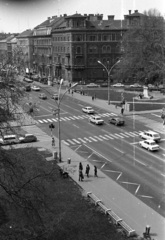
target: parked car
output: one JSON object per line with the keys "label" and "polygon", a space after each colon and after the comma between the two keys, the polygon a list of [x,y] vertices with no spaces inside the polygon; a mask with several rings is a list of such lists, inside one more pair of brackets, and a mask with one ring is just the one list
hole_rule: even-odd
{"label": "parked car", "polygon": [[123,118],[117,117],[111,117],[108,121],[108,122],[117,126],[121,126],[125,124],[125,120],[124,122]]}
{"label": "parked car", "polygon": [[39,96],[40,99],[47,99],[47,95],[44,93],[40,93]]}
{"label": "parked car", "polygon": [[102,87],[108,87],[108,83],[103,83],[99,86]]}
{"label": "parked car", "polygon": [[46,84],[48,83],[48,78],[46,77],[42,77],[40,80],[41,83]]}
{"label": "parked car", "polygon": [[159,150],[159,146],[158,143],[157,145],[155,141],[151,140],[143,140],[145,141],[140,141],[139,144],[140,146],[148,150],[149,151],[154,151]]}
{"label": "parked car", "polygon": [[157,133],[153,131],[149,130],[150,131],[145,131],[140,133],[139,135],[142,139],[151,140],[155,141],[156,142],[160,141],[161,137],[160,137],[159,133]]}
{"label": "parked car", "polygon": [[100,86],[94,83],[90,83],[86,85],[86,87],[91,88],[100,87]]}
{"label": "parked car", "polygon": [[82,111],[89,114],[93,114],[95,112],[93,108],[88,106],[83,108],[82,107]]}
{"label": "parked car", "polygon": [[94,115],[90,117],[89,120],[90,122],[96,124],[96,125],[100,125],[104,124],[104,120],[103,119],[102,120],[100,116]]}
{"label": "parked car", "polygon": [[55,100],[58,100],[58,94],[56,93],[54,94],[53,94],[51,98]]}
{"label": "parked car", "polygon": [[31,79],[35,81],[39,81],[40,78],[39,75],[33,75],[32,74]]}
{"label": "parked car", "polygon": [[29,85],[27,85],[23,87],[23,90],[29,92],[27,91],[31,91],[31,86]]}
{"label": "parked car", "polygon": [[33,80],[29,79],[30,78],[25,78],[22,80],[28,83],[33,83]]}
{"label": "parked car", "polygon": [[40,87],[34,85],[30,88],[35,91],[40,91]]}
{"label": "parked car", "polygon": [[4,136],[2,137],[4,138],[0,138],[0,145],[9,145],[19,143],[19,141],[16,135],[6,135]]}
{"label": "parked car", "polygon": [[32,134],[25,134],[24,136],[19,138],[19,143],[23,143],[36,142],[37,141],[37,137]]}
{"label": "parked car", "polygon": [[129,86],[135,88],[141,87],[143,86],[137,83],[134,84]]}
{"label": "parked car", "polygon": [[164,88],[163,84],[159,84],[161,85],[158,85],[159,90],[160,89]]}
{"label": "parked car", "polygon": [[111,85],[114,87],[124,87],[124,84],[120,83],[116,83],[116,84]]}

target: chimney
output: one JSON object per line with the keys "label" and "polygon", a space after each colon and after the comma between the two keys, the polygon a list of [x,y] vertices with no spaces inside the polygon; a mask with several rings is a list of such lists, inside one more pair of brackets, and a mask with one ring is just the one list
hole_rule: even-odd
{"label": "chimney", "polygon": [[108,20],[114,20],[114,15],[108,15]]}
{"label": "chimney", "polygon": [[66,14],[62,15],[65,17],[68,15]]}
{"label": "chimney", "polygon": [[50,20],[52,18],[48,17],[47,20]]}
{"label": "chimney", "polygon": [[129,10],[129,15],[131,15],[131,10]]}
{"label": "chimney", "polygon": [[138,13],[138,10],[133,11],[136,13]]}

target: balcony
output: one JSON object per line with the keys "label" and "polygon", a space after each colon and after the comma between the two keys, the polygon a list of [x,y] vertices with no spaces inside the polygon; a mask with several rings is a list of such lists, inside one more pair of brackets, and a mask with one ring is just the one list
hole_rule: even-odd
{"label": "balcony", "polygon": [[73,65],[72,68],[75,69],[84,69],[85,67],[85,65]]}
{"label": "balcony", "polygon": [[70,57],[70,53],[66,53],[65,56],[69,58]]}
{"label": "balcony", "polygon": [[75,58],[82,58],[83,56],[83,54],[81,53],[76,53],[75,56]]}
{"label": "balcony", "polygon": [[61,68],[61,63],[57,63],[54,65],[58,68]]}
{"label": "balcony", "polygon": [[72,69],[71,68],[71,66],[69,65],[65,65],[65,68],[68,70]]}

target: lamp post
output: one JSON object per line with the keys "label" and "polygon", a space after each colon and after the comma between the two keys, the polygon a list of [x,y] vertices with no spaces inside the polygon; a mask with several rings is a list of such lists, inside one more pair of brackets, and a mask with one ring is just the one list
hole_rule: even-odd
{"label": "lamp post", "polygon": [[60,98],[61,87],[63,82],[63,79],[61,79],[59,88],[58,92],[58,96],[57,107],[58,105],[57,112],[58,110],[57,114],[58,112],[58,130],[59,146],[59,161],[61,162],[62,157],[61,156],[61,136],[60,121],[60,104],[64,96],[68,91],[72,89],[78,85],[78,83],[76,83],[65,91]]}
{"label": "lamp post", "polygon": [[100,61],[97,62],[102,65],[106,71],[108,76],[108,105],[110,105],[110,78],[112,69],[116,66],[115,65],[119,63],[121,61],[119,60],[109,69]]}

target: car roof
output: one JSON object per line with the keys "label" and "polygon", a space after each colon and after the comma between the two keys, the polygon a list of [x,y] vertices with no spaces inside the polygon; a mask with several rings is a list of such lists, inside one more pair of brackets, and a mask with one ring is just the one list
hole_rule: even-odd
{"label": "car roof", "polygon": [[3,136],[3,138],[8,137],[16,137],[16,135],[7,135]]}
{"label": "car roof", "polygon": [[147,133],[158,134],[160,134],[151,130],[149,130],[144,132]]}
{"label": "car roof", "polygon": [[152,142],[156,143],[155,142],[155,141],[151,139],[144,140],[146,143],[146,141],[151,143]]}
{"label": "car roof", "polygon": [[32,134],[25,134],[26,138],[28,136],[35,136]]}

